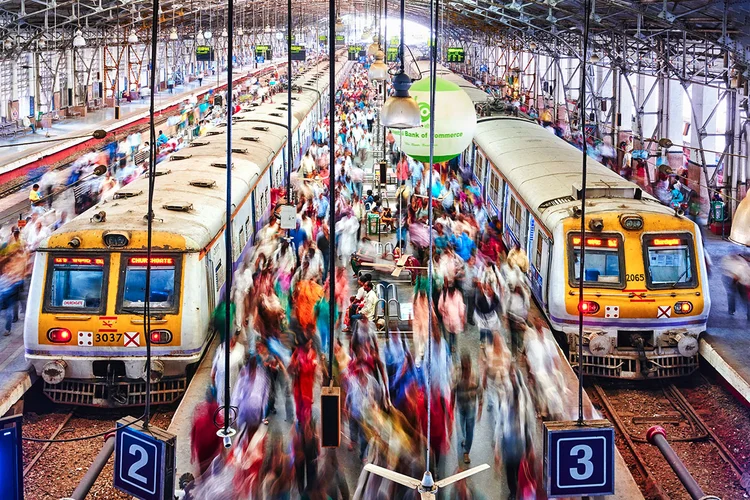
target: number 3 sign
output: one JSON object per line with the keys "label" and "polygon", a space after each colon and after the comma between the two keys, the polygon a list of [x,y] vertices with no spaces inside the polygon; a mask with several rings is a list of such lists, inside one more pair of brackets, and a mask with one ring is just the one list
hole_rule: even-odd
{"label": "number 3 sign", "polygon": [[132,417],[127,417],[118,421],[118,426],[115,447],[115,458],[114,487],[143,500],[160,500],[173,498],[175,461],[175,437],[170,434],[155,428],[150,427],[146,433],[141,424]]}
{"label": "number 3 sign", "polygon": [[598,496],[614,494],[614,431],[610,423],[604,419],[603,420],[585,421],[585,425],[580,426],[575,422],[545,422],[545,475],[548,498],[563,497]]}

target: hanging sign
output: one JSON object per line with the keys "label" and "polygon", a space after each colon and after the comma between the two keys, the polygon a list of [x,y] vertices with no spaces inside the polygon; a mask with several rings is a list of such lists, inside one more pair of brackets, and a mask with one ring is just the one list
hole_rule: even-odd
{"label": "hanging sign", "polygon": [[319,38],[319,43],[322,44],[327,44],[327,35],[320,35]]}
{"label": "hanging sign", "polygon": [[345,45],[345,36],[343,35],[338,35],[338,33],[335,37],[335,45],[337,46],[341,46]]}
{"label": "hanging sign", "polygon": [[[433,162],[446,162],[458,156],[471,144],[477,121],[474,105],[470,97],[458,85],[438,77],[435,86],[435,104],[436,105]],[[410,92],[418,104],[421,115],[421,126],[410,129],[392,131],[396,137],[402,136],[403,143],[402,148],[405,153],[417,161],[429,162],[430,145],[430,78],[423,78],[412,85]]]}
{"label": "hanging sign", "polygon": [[[294,35],[291,35],[291,42],[294,43],[296,42],[296,35],[292,34]],[[289,35],[287,35],[286,38],[287,41],[289,41]]]}
{"label": "hanging sign", "polygon": [[465,53],[464,48],[460,47],[447,47],[446,61],[449,63],[465,63]]}
{"label": "hanging sign", "polygon": [[398,47],[388,47],[387,52],[387,62],[396,62],[398,59],[399,51]]}
{"label": "hanging sign", "polygon": [[392,37],[390,41],[389,45],[394,46],[398,46],[400,43],[399,37]]}
{"label": "hanging sign", "polygon": [[214,53],[213,49],[209,46],[205,45],[200,45],[196,47],[196,61],[201,61],[208,62],[214,60]]}
{"label": "hanging sign", "polygon": [[255,50],[256,57],[262,56],[266,60],[272,60],[272,47],[269,45],[256,45]]}
{"label": "hanging sign", "polygon": [[360,51],[362,50],[362,47],[358,45],[349,45],[347,50],[348,58],[349,61],[355,61],[359,60]]}
{"label": "hanging sign", "polygon": [[294,61],[306,61],[306,48],[301,45],[291,45],[291,59]]}

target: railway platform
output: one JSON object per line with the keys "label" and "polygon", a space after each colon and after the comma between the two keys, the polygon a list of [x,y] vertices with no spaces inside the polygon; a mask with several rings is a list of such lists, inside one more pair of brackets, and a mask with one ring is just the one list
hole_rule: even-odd
{"label": "railway platform", "polygon": [[724,283],[724,275],[721,262],[727,255],[745,253],[745,249],[719,236],[707,231],[704,235],[705,248],[713,263],[709,275],[712,305],[706,332],[700,342],[700,354],[727,382],[746,402],[750,402],[750,360],[747,355],[750,351],[750,337],[748,333],[750,313],[746,314],[747,301],[738,300],[737,308],[734,315],[729,315],[727,289]]}
{"label": "railway platform", "polygon": [[18,321],[12,324],[11,335],[5,336],[0,334],[0,417],[4,416],[23,396],[26,391],[33,385],[37,378],[31,367],[26,361],[24,355],[23,330],[23,314],[22,313]]}

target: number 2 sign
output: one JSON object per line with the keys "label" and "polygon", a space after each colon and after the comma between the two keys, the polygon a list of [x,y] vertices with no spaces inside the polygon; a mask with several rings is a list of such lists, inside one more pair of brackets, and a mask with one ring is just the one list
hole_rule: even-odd
{"label": "number 2 sign", "polygon": [[145,432],[140,422],[131,417],[127,417],[118,421],[118,426],[115,447],[115,459],[114,486],[119,489],[137,498],[145,500],[155,500],[172,499],[174,486],[175,437],[161,430],[151,427]]}
{"label": "number 2 sign", "polygon": [[545,475],[548,498],[563,497],[598,496],[614,494],[614,431],[610,423],[605,420],[584,421],[584,425],[580,426],[575,422],[545,422]]}

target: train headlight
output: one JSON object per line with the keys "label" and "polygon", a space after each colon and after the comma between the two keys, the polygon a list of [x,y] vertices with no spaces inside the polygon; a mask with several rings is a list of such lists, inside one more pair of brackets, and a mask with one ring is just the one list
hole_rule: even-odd
{"label": "train headlight", "polygon": [[65,361],[61,360],[55,360],[45,364],[42,370],[42,378],[47,384],[54,385],[59,384],[65,378],[67,365]]}
{"label": "train headlight", "polygon": [[621,225],[624,229],[633,231],[642,230],[644,225],[644,221],[640,215],[634,215],[628,214],[626,215],[620,215],[620,221]]}
{"label": "train headlight", "polygon": [[677,314],[688,314],[693,310],[693,306],[691,302],[687,301],[681,301],[674,304],[674,312]]}
{"label": "train headlight", "polygon": [[151,343],[156,344],[167,344],[171,342],[173,337],[172,338],[172,334],[169,330],[163,329],[159,329],[155,330],[151,330],[150,335]]}
{"label": "train headlight", "polygon": [[592,301],[581,301],[578,307],[580,312],[586,315],[592,315],[597,313],[600,309],[599,303]]}
{"label": "train headlight", "polygon": [[63,328],[51,328],[47,333],[47,337],[50,342],[57,343],[66,343],[71,341],[72,337],[70,330]]}
{"label": "train headlight", "polygon": [[699,347],[697,338],[692,336],[679,334],[675,336],[675,340],[677,340],[677,345],[678,351],[682,356],[687,357],[691,357],[695,356],[698,352]]}
{"label": "train headlight", "polygon": [[125,232],[112,231],[104,233],[103,238],[104,243],[107,247],[114,248],[119,248],[127,246],[129,242],[129,234]]}
{"label": "train headlight", "polygon": [[[154,383],[159,382],[162,378],[164,374],[164,364],[159,360],[151,360],[151,382]],[[144,372],[142,377],[145,381],[146,378],[146,371],[144,365]]]}

